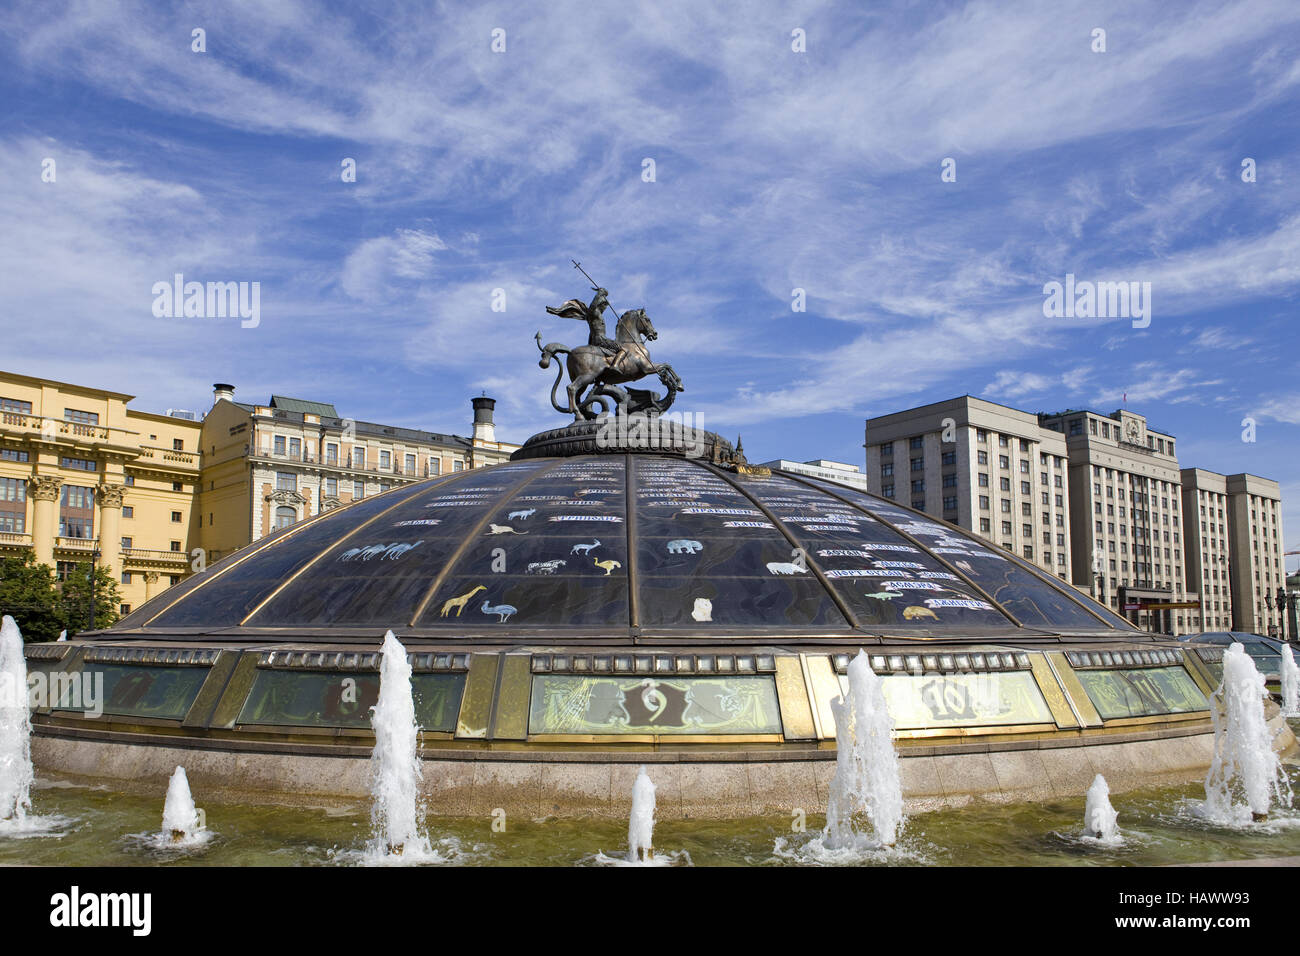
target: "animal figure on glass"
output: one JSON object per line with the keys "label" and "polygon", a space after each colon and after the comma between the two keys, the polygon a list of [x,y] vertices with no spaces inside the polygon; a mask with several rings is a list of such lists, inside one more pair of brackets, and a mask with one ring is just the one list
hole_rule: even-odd
{"label": "animal figure on glass", "polygon": [[489,615],[498,615],[501,623],[506,622],[511,615],[517,613],[517,608],[511,605],[505,604],[493,606],[486,599],[481,606],[482,613]]}
{"label": "animal figure on glass", "polygon": [[601,546],[600,539],[595,539],[591,544],[583,543],[575,544],[571,550],[571,554],[581,554],[589,556],[591,551]]}
{"label": "animal figure on glass", "polygon": [[463,595],[447,600],[442,606],[440,616],[446,618],[453,607],[456,611],[456,616],[459,617],[470,599],[478,592],[486,590],[486,586],[477,586]]}

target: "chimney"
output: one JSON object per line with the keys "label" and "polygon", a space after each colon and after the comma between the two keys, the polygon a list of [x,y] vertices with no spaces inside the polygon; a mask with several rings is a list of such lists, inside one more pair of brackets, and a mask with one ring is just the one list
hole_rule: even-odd
{"label": "chimney", "polygon": [[217,383],[213,385],[213,404],[214,406],[223,400],[233,402],[235,386],[229,384]]}
{"label": "chimney", "polygon": [[472,399],[472,405],[474,410],[473,423],[473,439],[475,443],[496,443],[493,416],[495,400],[484,395]]}

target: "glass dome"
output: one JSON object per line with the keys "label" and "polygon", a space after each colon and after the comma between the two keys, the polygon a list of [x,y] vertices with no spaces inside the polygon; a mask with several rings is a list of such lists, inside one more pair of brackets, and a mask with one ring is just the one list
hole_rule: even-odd
{"label": "glass dome", "polygon": [[859,639],[866,634],[895,638],[1008,637],[1132,633],[1131,625],[1064,582],[973,535],[877,496],[813,478],[666,455],[619,453],[519,460],[408,485],[325,514],[250,545],[140,608],[101,636],[108,638],[143,636],[353,640],[393,630],[401,637],[496,643],[583,640],[630,642],[736,639]]}

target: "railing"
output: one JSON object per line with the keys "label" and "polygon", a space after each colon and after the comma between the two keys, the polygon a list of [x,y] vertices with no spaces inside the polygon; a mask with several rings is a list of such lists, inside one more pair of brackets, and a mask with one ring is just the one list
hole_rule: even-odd
{"label": "railing", "polygon": [[93,425],[27,413],[5,412],[0,415],[0,424],[10,429],[40,434],[44,437],[70,436],[78,438],[91,438],[99,440],[109,440],[114,432],[124,436],[134,436],[140,433],[126,429],[101,425]]}
{"label": "railing", "polygon": [[188,555],[183,551],[137,548],[132,547],[122,549],[123,558],[132,561],[174,563],[184,564],[188,563]]}
{"label": "railing", "polygon": [[55,538],[55,548],[67,551],[90,552],[97,550],[99,545],[99,538],[83,538],[60,536]]}
{"label": "railing", "polygon": [[0,532],[0,546],[19,547],[31,547],[32,541],[31,534],[6,532]]}
{"label": "railing", "polygon": [[160,459],[170,465],[182,465],[194,468],[199,468],[201,461],[201,453],[174,449],[159,448],[152,446],[142,446],[139,458],[150,460],[156,460]]}

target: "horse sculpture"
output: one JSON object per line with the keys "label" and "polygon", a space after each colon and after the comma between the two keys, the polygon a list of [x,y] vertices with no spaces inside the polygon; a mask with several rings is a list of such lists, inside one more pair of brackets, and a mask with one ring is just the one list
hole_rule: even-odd
{"label": "horse sculpture", "polygon": [[[556,395],[565,367],[559,365],[551,393],[552,406],[558,411],[574,414],[575,420],[594,419],[600,414],[611,411],[611,403],[626,413],[666,411],[684,386],[670,364],[653,362],[643,342],[657,340],[657,332],[643,309],[633,309],[623,313],[617,322],[614,342],[618,350],[611,356],[607,347],[593,344],[570,349],[558,343],[543,345],[540,332],[535,337],[542,355],[538,365],[545,370],[558,355],[567,355],[566,363],[569,376],[567,407],[557,404]],[[648,390],[618,388],[622,384],[639,380],[651,374],[656,374],[668,391],[662,400]]]}

